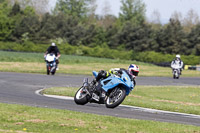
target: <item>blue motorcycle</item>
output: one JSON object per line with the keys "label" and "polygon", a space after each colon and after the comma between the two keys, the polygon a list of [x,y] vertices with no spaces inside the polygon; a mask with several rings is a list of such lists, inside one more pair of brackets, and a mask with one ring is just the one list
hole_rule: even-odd
{"label": "blue motorcycle", "polygon": [[[74,97],[74,99],[75,103],[79,105],[83,105],[89,102],[93,103],[104,104],[105,104],[107,108],[114,108],[121,104],[125,98],[134,88],[133,82],[129,76],[125,71],[122,71],[122,74],[118,75],[111,74],[108,78],[104,79],[102,79],[97,83],[100,84],[102,89],[101,90],[100,94],[99,95],[96,89],[96,84],[95,86],[92,82],[90,83],[88,82],[88,78],[85,78],[83,84],[83,85],[76,93]],[[95,71],[93,71],[93,74],[95,77],[99,74]]]}

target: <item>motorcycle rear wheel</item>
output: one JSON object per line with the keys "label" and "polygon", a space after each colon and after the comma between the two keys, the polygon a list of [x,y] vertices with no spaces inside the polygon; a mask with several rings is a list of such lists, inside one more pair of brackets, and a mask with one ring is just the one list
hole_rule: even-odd
{"label": "motorcycle rear wheel", "polygon": [[[114,108],[121,104],[125,98],[126,96],[126,90],[124,88],[120,88],[118,87],[114,89],[107,98],[105,103],[107,108]],[[113,93],[114,92],[116,93]]]}
{"label": "motorcycle rear wheel", "polygon": [[88,94],[87,93],[83,91],[84,87],[81,87],[76,93],[74,97],[74,99],[75,103],[79,105],[83,105],[87,103],[88,103],[88,97],[87,99]]}

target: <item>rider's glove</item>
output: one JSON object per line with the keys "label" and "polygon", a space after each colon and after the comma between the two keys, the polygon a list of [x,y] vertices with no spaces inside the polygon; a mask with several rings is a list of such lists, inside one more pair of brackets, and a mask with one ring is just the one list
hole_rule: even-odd
{"label": "rider's glove", "polygon": [[46,62],[46,55],[44,55],[44,59]]}
{"label": "rider's glove", "polygon": [[92,83],[91,81],[92,85],[95,85],[97,81],[95,80],[97,79],[93,79]]}

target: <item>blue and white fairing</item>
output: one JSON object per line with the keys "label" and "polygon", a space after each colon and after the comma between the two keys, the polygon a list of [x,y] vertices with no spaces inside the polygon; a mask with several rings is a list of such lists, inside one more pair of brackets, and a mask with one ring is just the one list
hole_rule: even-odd
{"label": "blue and white fairing", "polygon": [[[112,89],[119,85],[126,89],[126,95],[127,95],[132,91],[134,87],[133,83],[130,78],[128,74],[126,72],[122,71],[122,74],[120,78],[119,76],[112,74],[108,78],[101,80],[100,79],[101,86],[102,84],[102,89],[107,92]],[[99,74],[95,71],[93,71],[93,74],[95,77]]]}

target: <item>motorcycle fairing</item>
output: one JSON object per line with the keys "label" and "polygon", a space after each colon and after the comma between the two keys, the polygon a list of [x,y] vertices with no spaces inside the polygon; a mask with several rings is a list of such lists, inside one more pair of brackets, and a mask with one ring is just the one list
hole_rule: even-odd
{"label": "motorcycle fairing", "polygon": [[[126,95],[128,95],[133,88],[134,87],[132,82],[130,78],[127,74],[127,73],[123,71],[122,75],[120,76],[122,77],[117,76],[113,74],[107,78],[100,81],[102,86],[102,89],[107,92],[108,92],[108,90],[112,89],[117,86],[120,85],[122,85],[126,90]],[[97,72],[93,71],[93,75],[96,77],[98,74]]]}
{"label": "motorcycle fairing", "polygon": [[53,62],[57,59],[56,58],[55,54],[47,54],[46,59],[45,60],[49,62]]}

